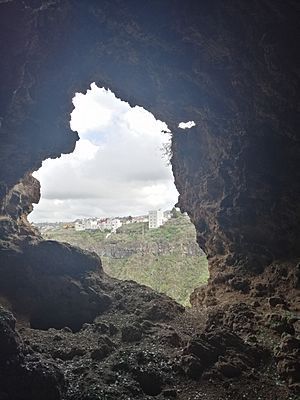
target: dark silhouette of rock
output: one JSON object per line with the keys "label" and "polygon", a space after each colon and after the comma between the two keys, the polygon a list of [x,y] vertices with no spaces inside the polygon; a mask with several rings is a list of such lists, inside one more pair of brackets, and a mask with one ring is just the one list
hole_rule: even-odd
{"label": "dark silhouette of rock", "polygon": [[0,351],[1,355],[0,360],[0,397],[3,398],[18,400],[39,400],[41,397],[47,400],[59,400],[65,391],[64,378],[62,373],[58,367],[52,362],[48,360],[43,360],[41,356],[34,356],[27,352],[21,338],[15,330],[15,319],[11,313],[0,307]]}
{"label": "dark silhouette of rock", "polygon": [[[84,2],[79,0],[12,0],[0,2],[0,115],[0,303],[13,311],[20,330],[16,332],[11,314],[0,310],[0,397],[17,400],[48,399],[70,400],[104,398],[115,399],[157,396],[176,383],[179,398],[194,398],[200,389],[211,398],[289,399],[289,389],[299,392],[297,343],[293,315],[299,313],[300,202],[299,79],[299,4],[295,1],[276,2],[170,0],[145,2],[109,0]],[[104,275],[98,257],[69,246],[41,240],[38,233],[27,223],[27,216],[40,196],[38,182],[30,175],[41,166],[42,161],[74,150],[78,135],[70,130],[69,120],[74,92],[84,92],[94,80],[100,86],[110,88],[118,97],[132,104],[142,106],[167,123],[172,133],[171,162],[179,197],[178,206],[189,215],[196,228],[198,242],[209,257],[210,279],[207,286],[194,291],[192,298],[193,311],[185,310],[170,299],[131,282],[120,283]],[[105,345],[98,338],[104,334],[93,325],[102,318],[114,325],[114,351],[103,358],[96,350]],[[143,324],[143,320],[173,324],[182,342],[176,347],[166,340],[162,328]],[[122,342],[123,328],[137,323],[141,325],[142,334],[138,341]],[[178,126],[178,122],[194,120],[196,126],[183,132]],[[64,348],[67,359],[52,359],[56,347]],[[276,384],[276,367],[290,389]],[[288,309],[276,303],[275,298],[282,298]],[[202,388],[196,381],[207,377]],[[222,384],[231,378],[236,384]],[[249,341],[254,332],[257,341]],[[273,354],[279,345],[278,358]],[[52,331],[66,327],[70,330]]]}

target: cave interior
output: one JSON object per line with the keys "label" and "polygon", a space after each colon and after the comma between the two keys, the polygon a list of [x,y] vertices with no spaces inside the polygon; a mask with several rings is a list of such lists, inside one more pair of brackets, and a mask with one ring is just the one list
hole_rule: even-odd
{"label": "cave interior", "polygon": [[[25,400],[42,399],[145,399],[149,398],[206,399],[297,399],[300,394],[300,302],[300,203],[299,68],[300,8],[298,1],[186,0],[121,1],[117,0],[1,0],[0,7],[1,92],[0,102],[0,399]],[[209,283],[196,289],[191,296],[192,309],[185,309],[169,298],[133,282],[116,281],[104,273],[98,256],[66,244],[44,240],[26,219],[40,197],[40,184],[32,175],[45,159],[59,157],[74,150],[78,135],[70,129],[69,121],[74,93],[88,90],[90,82],[109,89],[132,106],[140,105],[167,124],[172,133],[171,161],[180,209],[188,214],[196,228],[198,244],[208,255],[210,274]],[[184,131],[177,127],[180,121],[195,121],[195,126]]]}

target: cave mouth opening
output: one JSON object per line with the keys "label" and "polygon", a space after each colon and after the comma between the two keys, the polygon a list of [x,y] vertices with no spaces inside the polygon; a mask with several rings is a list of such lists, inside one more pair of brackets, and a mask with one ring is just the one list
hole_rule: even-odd
{"label": "cave mouth opening", "polygon": [[[86,93],[76,93],[73,99],[74,109],[71,115],[70,128],[79,133],[79,140],[73,153],[64,155],[57,159],[49,159],[44,161],[41,169],[33,174],[41,183],[41,200],[30,216],[30,221],[39,228],[44,238],[67,242],[87,250],[95,251],[101,258],[104,271],[110,275],[119,279],[129,279],[151,287],[156,291],[165,293],[185,305],[189,305],[189,296],[196,287],[207,282],[208,276],[207,258],[196,243],[196,232],[187,215],[183,215],[173,206],[177,202],[178,196],[170,163],[171,151],[171,133],[166,123],[158,120],[148,111],[138,106],[132,107],[126,102],[118,98],[109,89],[101,88],[92,83]],[[194,120],[177,125],[182,129],[189,129],[195,125]]]}

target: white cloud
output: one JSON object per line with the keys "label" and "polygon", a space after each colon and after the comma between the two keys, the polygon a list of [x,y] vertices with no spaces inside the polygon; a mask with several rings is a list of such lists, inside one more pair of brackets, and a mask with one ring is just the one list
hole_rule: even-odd
{"label": "white cloud", "polygon": [[178,126],[179,128],[184,129],[189,129],[196,125],[194,121],[190,121],[186,122],[180,122]]}
{"label": "white cloud", "polygon": [[73,130],[77,130],[81,138],[77,143],[75,150],[72,154],[63,155],[58,159],[44,161],[42,168],[34,174],[41,182],[42,199],[30,216],[30,221],[42,221],[73,220],[77,218],[91,216],[136,215],[147,213],[149,209],[161,208],[166,209],[172,207],[177,201],[178,194],[173,182],[173,177],[171,168],[163,157],[162,147],[170,140],[169,135],[161,132],[168,130],[165,123],[155,120],[154,116],[140,107],[130,108],[129,104],[120,100],[111,92],[92,84],[86,95],[76,94],[73,100],[75,108],[71,116],[71,126]]}

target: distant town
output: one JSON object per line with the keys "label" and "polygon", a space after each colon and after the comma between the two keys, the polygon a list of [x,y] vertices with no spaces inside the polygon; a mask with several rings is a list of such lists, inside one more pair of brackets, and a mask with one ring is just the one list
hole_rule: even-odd
{"label": "distant town", "polygon": [[41,223],[33,224],[38,226],[41,232],[45,232],[50,231],[62,226],[66,229],[74,228],[77,231],[97,230],[109,232],[113,233],[124,224],[148,223],[149,229],[157,229],[170,219],[171,219],[174,212],[179,212],[175,208],[172,210],[163,211],[161,210],[155,210],[149,211],[148,215],[135,216],[119,217],[113,217],[99,218],[95,217],[89,218],[78,219],[72,222],[68,222],[64,223],[60,222],[54,223]]}

